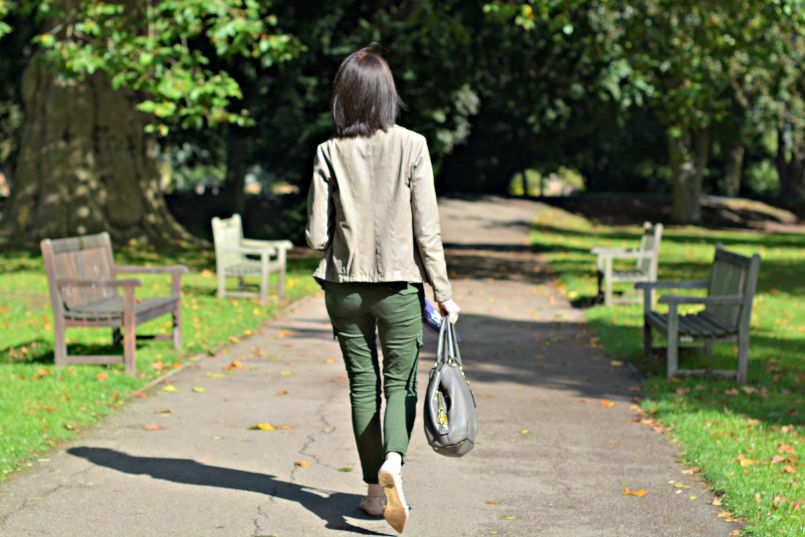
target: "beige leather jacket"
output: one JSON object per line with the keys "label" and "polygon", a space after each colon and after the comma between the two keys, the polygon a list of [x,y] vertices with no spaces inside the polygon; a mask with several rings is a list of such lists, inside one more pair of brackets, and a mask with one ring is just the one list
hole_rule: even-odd
{"label": "beige leather jacket", "polygon": [[425,137],[395,124],[386,131],[378,130],[371,137],[333,138],[319,145],[315,156],[313,177],[308,199],[308,219],[305,238],[310,248],[326,253],[313,275],[318,280],[338,282],[382,282],[393,281],[428,282],[433,287],[435,300],[439,302],[451,299],[452,292],[446,271],[432,167]]}

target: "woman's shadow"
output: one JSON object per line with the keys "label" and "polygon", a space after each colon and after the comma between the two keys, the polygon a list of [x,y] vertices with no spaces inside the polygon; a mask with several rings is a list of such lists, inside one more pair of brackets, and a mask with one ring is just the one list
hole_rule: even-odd
{"label": "woman's shadow", "polygon": [[67,449],[68,453],[85,459],[94,464],[134,475],[149,475],[154,478],[179,483],[217,487],[256,492],[279,498],[297,502],[324,521],[328,529],[347,531],[364,535],[389,535],[351,525],[345,518],[345,514],[353,514],[357,517],[362,517],[357,507],[362,496],[302,486],[298,484],[280,480],[271,475],[203,464],[191,459],[185,459],[135,456],[111,449],[94,447],[79,446]]}

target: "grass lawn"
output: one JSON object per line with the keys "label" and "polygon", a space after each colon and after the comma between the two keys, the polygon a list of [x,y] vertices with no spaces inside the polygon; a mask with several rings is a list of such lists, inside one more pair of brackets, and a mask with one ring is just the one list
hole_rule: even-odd
{"label": "grass lawn", "polygon": [[[670,428],[688,466],[700,471],[721,498],[724,509],[748,522],[743,534],[768,537],[801,536],[805,527],[805,470],[802,461],[805,450],[803,418],[805,411],[805,277],[805,236],[705,229],[693,226],[666,228],[660,254],[659,280],[679,280],[705,278],[713,257],[713,245],[716,241],[741,254],[759,253],[762,257],[757,295],[754,302],[748,386],[738,387],[733,381],[699,378],[665,380],[665,356],[661,353],[648,360],[642,357],[642,305],[597,306],[586,310],[586,318],[609,355],[633,363],[649,376],[642,386],[643,411]],[[642,230],[639,226],[619,227],[596,225],[583,217],[552,207],[538,215],[532,242],[541,251],[561,281],[570,300],[593,296],[596,292],[595,263],[588,250],[593,246],[636,247]],[[736,368],[737,354],[734,344],[720,344],[711,357],[691,349],[680,353],[681,368],[708,367]],[[659,337],[654,345],[665,345]]]}
{"label": "grass lawn", "polygon": [[[183,293],[182,303],[184,346],[183,352],[177,354],[169,340],[139,340],[137,346],[137,377],[126,375],[122,365],[75,365],[57,369],[53,365],[52,340],[52,314],[41,256],[27,253],[4,253],[0,261],[0,481],[49,449],[70,439],[81,429],[93,424],[125,404],[125,400],[154,378],[180,365],[193,355],[212,352],[223,345],[249,335],[282,307],[275,299],[264,306],[251,299],[216,299],[213,252],[197,251],[171,254],[144,252],[132,246],[121,251],[116,262],[123,264],[187,264],[192,272],[182,277]],[[112,348],[111,329],[105,328],[68,328],[68,351],[72,354],[122,354],[122,347]],[[309,276],[314,267],[314,260],[290,261],[286,292],[293,299],[314,292],[318,287]],[[170,275],[141,276],[131,275],[141,279],[144,285],[136,291],[138,297],[165,295],[170,292]],[[170,316],[164,316],[141,326],[138,334],[170,333]]]}

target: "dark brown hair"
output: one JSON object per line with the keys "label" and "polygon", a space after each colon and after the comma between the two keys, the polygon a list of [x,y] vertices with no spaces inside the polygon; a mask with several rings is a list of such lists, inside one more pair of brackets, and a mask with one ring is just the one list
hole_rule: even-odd
{"label": "dark brown hair", "polygon": [[377,50],[376,45],[372,45],[361,49],[351,54],[341,63],[334,80],[331,106],[332,120],[338,137],[369,136],[379,129],[385,130],[395,124],[399,109],[403,104],[397,93],[392,73],[387,63]]}

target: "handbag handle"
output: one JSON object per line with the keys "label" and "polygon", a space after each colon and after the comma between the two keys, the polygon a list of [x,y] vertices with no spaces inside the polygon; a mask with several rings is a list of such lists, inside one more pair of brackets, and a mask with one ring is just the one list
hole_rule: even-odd
{"label": "handbag handle", "polygon": [[462,367],[462,361],[453,324],[449,322],[448,318],[444,317],[440,327],[437,348],[437,354],[436,361],[437,365],[452,360]]}

